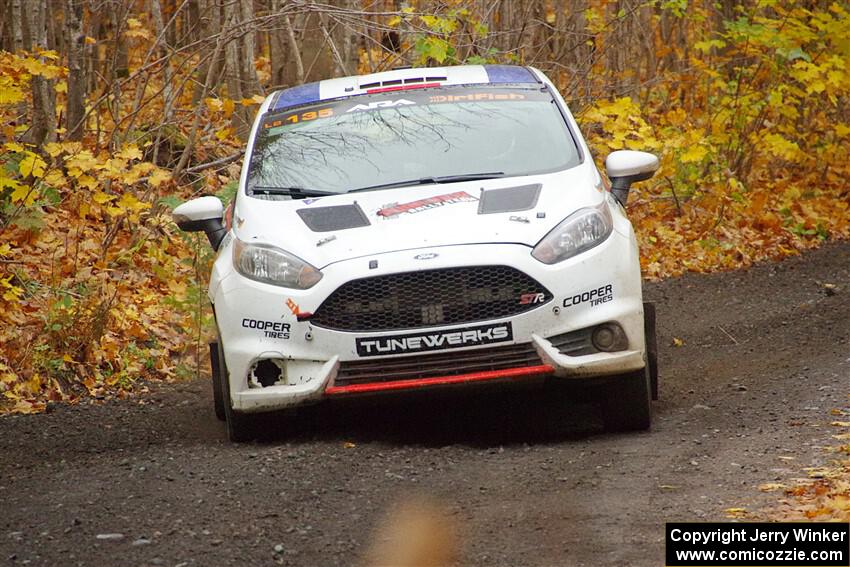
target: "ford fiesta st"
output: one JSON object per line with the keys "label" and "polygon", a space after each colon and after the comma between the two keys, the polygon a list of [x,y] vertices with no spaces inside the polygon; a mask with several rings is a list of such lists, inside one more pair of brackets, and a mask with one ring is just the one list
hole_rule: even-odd
{"label": "ford fiesta st", "polygon": [[615,151],[605,161],[610,184],[600,175],[570,111],[550,80],[534,68],[487,65],[397,70],[310,83],[271,94],[261,106],[249,138],[237,195],[225,222],[222,203],[215,197],[201,197],[178,206],[172,214],[181,230],[204,231],[217,252],[209,287],[219,339],[210,345],[216,411],[234,441],[251,438],[254,414],[317,402],[326,398],[484,382],[531,379],[602,381],[605,425],[612,430],[640,430],[650,426],[650,399],[656,391],[654,311],[642,301],[638,246],[624,209],[631,183],[650,178],[659,165],[656,156],[638,151]]}

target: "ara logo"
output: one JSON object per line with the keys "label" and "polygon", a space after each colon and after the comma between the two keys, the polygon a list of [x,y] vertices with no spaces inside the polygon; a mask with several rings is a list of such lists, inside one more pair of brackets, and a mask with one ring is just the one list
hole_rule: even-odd
{"label": "ara logo", "polygon": [[535,304],[544,302],[546,297],[544,293],[526,293],[520,295],[520,299],[519,304],[524,305]]}
{"label": "ara logo", "polygon": [[358,104],[347,110],[346,112],[352,112],[372,110],[383,108],[389,108],[398,106],[411,105],[417,104],[415,102],[405,99],[400,99],[396,100],[373,101],[367,104]]}

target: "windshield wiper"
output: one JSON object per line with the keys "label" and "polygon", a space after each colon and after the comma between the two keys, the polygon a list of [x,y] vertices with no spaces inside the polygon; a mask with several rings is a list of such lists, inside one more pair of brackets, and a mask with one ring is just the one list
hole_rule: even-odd
{"label": "windshield wiper", "polygon": [[258,194],[265,195],[283,195],[290,196],[294,198],[298,198],[333,195],[337,195],[340,193],[295,187],[282,187],[260,186],[256,186],[248,190],[248,195],[254,195]]}
{"label": "windshield wiper", "polygon": [[504,172],[485,172],[483,173],[476,173],[442,176],[437,177],[433,176],[369,186],[349,190],[348,193],[383,189],[432,184],[450,183],[466,181],[498,178],[504,176]]}

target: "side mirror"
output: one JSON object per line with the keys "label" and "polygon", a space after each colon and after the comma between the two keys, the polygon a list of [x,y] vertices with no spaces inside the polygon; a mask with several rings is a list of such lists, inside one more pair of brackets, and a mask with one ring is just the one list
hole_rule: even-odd
{"label": "side mirror", "polygon": [[204,196],[186,202],[175,208],[172,212],[172,218],[180,229],[187,232],[204,231],[213,249],[217,250],[227,231],[223,223],[223,205],[217,197],[211,196]]}
{"label": "side mirror", "polygon": [[646,152],[629,150],[620,150],[610,153],[605,162],[606,172],[612,183],[611,191],[615,198],[624,206],[627,202],[631,184],[651,178],[659,167],[659,159],[654,155]]}

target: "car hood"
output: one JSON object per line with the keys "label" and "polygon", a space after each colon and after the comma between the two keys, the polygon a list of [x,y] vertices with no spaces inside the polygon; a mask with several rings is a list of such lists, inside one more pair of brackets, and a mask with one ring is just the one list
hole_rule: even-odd
{"label": "car hood", "polygon": [[233,225],[235,236],[243,241],[270,244],[291,252],[320,269],[339,261],[397,251],[467,244],[498,243],[515,243],[532,247],[564,218],[580,208],[597,205],[603,200],[603,188],[598,172],[591,164],[586,163],[569,170],[550,174],[437,184],[370,191],[311,199],[275,201],[240,196],[234,212]]}

